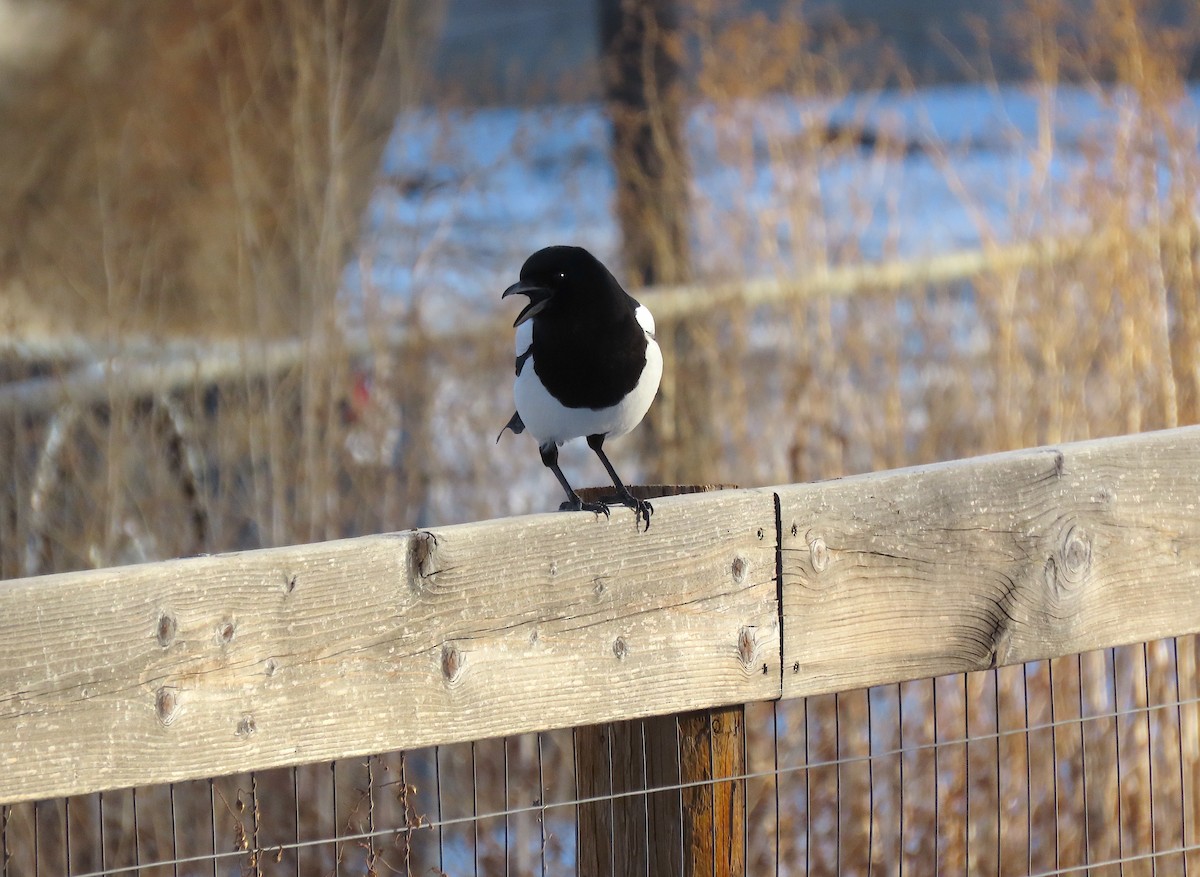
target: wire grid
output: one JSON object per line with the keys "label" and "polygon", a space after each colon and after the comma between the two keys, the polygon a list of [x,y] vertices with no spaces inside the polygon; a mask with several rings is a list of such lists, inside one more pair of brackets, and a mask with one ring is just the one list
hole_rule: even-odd
{"label": "wire grid", "polygon": [[[1092,875],[1200,874],[1200,843],[1197,839],[1200,706],[1194,637],[1180,637],[1011,667],[746,707],[743,766],[731,773],[711,764],[710,779],[656,785],[651,792],[676,795],[740,785],[747,873],[786,875],[958,874],[1051,875],[1074,873],[1086,865]],[[211,779],[6,806],[1,827],[4,875],[357,875],[361,874],[552,875],[575,872],[579,810],[594,804],[645,815],[646,790],[581,797],[570,729]],[[636,845],[652,846],[649,824],[626,824],[624,837],[610,836],[616,873]]]}

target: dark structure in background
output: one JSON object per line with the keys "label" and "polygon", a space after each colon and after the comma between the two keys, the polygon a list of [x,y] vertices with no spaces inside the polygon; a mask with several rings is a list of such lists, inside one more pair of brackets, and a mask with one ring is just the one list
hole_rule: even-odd
{"label": "dark structure in background", "polygon": [[[537,102],[556,99],[596,99],[600,97],[599,69],[602,43],[595,27],[596,8],[609,0],[447,0],[446,27],[433,62],[439,90],[478,103]],[[710,15],[720,20],[730,20],[757,12],[774,17],[786,10],[798,11],[819,36],[845,26],[870,35],[857,55],[868,68],[885,52],[892,53],[917,85],[969,81],[988,76],[1004,81],[1028,78],[1030,71],[1015,42],[1005,36],[1014,20],[1026,19],[1024,2],[965,3],[958,0],[784,0],[681,0],[677,7],[683,15]],[[1172,25],[1184,26],[1195,11],[1193,0],[1161,0],[1143,5],[1142,12]],[[1091,0],[1065,0],[1066,4],[1087,12]],[[1191,78],[1200,77],[1200,56],[1191,63]],[[980,30],[987,31],[986,45],[980,43]]]}
{"label": "dark structure in background", "polygon": [[[595,99],[601,95],[599,69],[606,40],[595,28],[597,11],[616,5],[609,0],[514,0],[501,4],[485,0],[447,0],[446,29],[434,60],[434,73],[441,89],[475,102],[538,102],[548,98]],[[991,34],[997,33],[1018,4],[967,4],[953,0],[807,0],[802,5],[786,0],[739,0],[735,2],[684,1],[675,3],[674,16],[709,16],[719,21],[760,13],[773,17],[788,9],[799,10],[819,33],[847,25],[856,30],[874,32],[880,36],[863,47],[863,56],[869,59],[885,41],[919,83],[970,80],[969,65],[947,48],[953,45],[959,49],[976,44],[975,23],[983,23]],[[1003,80],[1024,75],[1022,64],[1003,43],[991,43],[991,69]]]}
{"label": "dark structure in background", "polygon": [[684,49],[677,0],[599,0],[599,33],[604,52],[602,67],[605,101],[613,132],[612,162],[617,174],[616,216],[623,233],[623,257],[626,279],[635,286],[681,283],[688,279],[690,259],[689,233],[691,214],[688,202],[689,171],[683,136],[685,105],[683,59]]}
{"label": "dark structure in background", "polygon": [[[679,0],[598,0],[599,36],[603,48],[602,75],[605,104],[613,128],[611,158],[617,181],[615,212],[621,235],[622,274],[633,287],[685,283],[691,278],[690,227],[690,170],[684,135],[686,112],[686,39],[681,25]],[[665,324],[658,327],[659,341],[664,350],[665,380],[649,418],[655,450],[645,458],[656,461],[653,477],[670,484],[712,476],[707,470],[715,456],[715,440],[708,413],[712,384],[701,330],[686,324]]]}

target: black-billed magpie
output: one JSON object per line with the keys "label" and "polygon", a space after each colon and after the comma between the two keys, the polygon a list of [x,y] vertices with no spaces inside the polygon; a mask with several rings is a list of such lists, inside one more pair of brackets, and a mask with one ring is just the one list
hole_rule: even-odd
{"label": "black-billed magpie", "polygon": [[623,504],[635,510],[635,524],[644,520],[648,530],[653,509],[648,501],[635,498],[623,484],[603,450],[604,439],[627,434],[642,420],[659,388],[663,365],[651,313],[627,293],[604,265],[585,249],[570,246],[551,246],[532,254],[522,266],[519,281],[506,289],[501,298],[523,294],[529,300],[516,319],[515,401],[517,410],[504,428],[519,434],[526,429],[537,439],[543,463],[553,472],[568,496],[561,509],[610,514],[604,502],[585,502],[575,493],[558,465],[558,446],[573,438],[585,437],[610,475]]}

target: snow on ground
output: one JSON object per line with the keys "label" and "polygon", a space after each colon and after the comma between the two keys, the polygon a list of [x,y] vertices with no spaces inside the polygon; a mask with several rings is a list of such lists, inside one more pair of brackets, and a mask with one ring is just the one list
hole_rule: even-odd
{"label": "snow on ground", "polygon": [[[825,102],[778,97],[694,106],[686,129],[692,173],[696,270],[701,278],[800,276],[814,265],[913,257],[1081,228],[1076,189],[1081,176],[1102,174],[1121,127],[1136,124],[1136,103],[1128,94],[1103,94],[1080,88],[953,86],[910,93],[872,93]],[[551,243],[577,243],[592,250],[621,276],[619,234],[612,213],[616,178],[609,157],[609,130],[600,105],[560,105],[551,107],[409,112],[399,120],[384,161],[382,182],[371,207],[363,256],[347,271],[344,298],[350,323],[361,317],[363,300],[383,305],[383,313],[418,305],[423,321],[438,330],[475,322],[503,311],[499,297],[529,253]],[[488,454],[471,433],[494,407],[497,431],[512,409],[506,374],[483,380],[477,372],[445,380],[435,433],[444,438],[448,464]],[[541,469],[532,446],[490,452],[506,461],[529,458],[502,513],[553,508],[558,487]],[[875,145],[814,148],[805,137],[813,131],[861,130]],[[979,342],[971,331],[971,303],[961,300],[947,316],[963,345]],[[568,476],[588,484],[598,477],[587,454],[566,454]],[[431,514],[438,520],[457,519],[455,491],[448,486]],[[1180,122],[1197,126],[1195,91],[1177,107]],[[765,348],[789,343],[767,324],[759,335]]]}
{"label": "snow on ground", "polygon": [[[825,104],[778,98],[694,107],[687,126],[701,273],[754,276],[804,268],[763,254],[822,252],[836,260],[843,253],[870,260],[978,246],[985,235],[999,242],[1037,234],[1035,199],[1053,200],[1055,186],[1067,186],[1121,122],[1121,100],[1103,102],[1093,91],[1064,87],[1045,97],[1034,88],[954,86],[916,92],[857,95]],[[546,244],[571,241],[588,247],[619,270],[619,236],[612,214],[615,180],[608,153],[609,127],[598,104],[528,109],[492,108],[469,112],[418,110],[401,117],[384,160],[384,180],[372,204],[367,233],[368,286],[379,296],[409,301],[436,292],[443,303],[447,292],[465,305],[498,307],[498,296],[530,252]],[[860,127],[895,147],[816,151],[799,146],[799,138],[814,126]],[[1039,112],[1050,107],[1055,146],[1046,185],[1035,191]],[[357,264],[347,274],[347,300],[352,306],[364,283]],[[1196,115],[1191,100],[1180,111]],[[810,211],[796,223],[797,207]],[[752,234],[728,235],[726,228]]]}

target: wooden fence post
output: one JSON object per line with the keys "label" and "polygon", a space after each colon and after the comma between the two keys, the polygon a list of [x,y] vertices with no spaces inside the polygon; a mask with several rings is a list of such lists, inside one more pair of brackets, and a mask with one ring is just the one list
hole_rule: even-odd
{"label": "wooden fence post", "polygon": [[[723,777],[739,777],[745,773],[744,705],[577,728],[574,734],[578,799],[603,798],[578,805],[577,873],[582,877],[665,877],[745,874],[745,780],[718,781]],[[633,494],[646,499],[729,488],[733,485],[650,485],[629,487]],[[578,492],[585,500],[612,499],[611,488],[586,488]]]}

